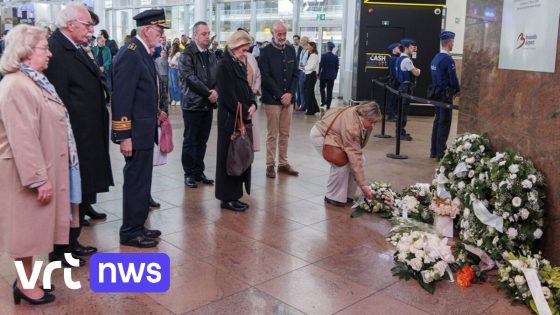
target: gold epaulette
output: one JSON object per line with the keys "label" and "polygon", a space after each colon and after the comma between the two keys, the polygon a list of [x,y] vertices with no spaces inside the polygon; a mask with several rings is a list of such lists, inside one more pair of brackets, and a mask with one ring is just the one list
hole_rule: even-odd
{"label": "gold epaulette", "polygon": [[128,49],[133,50],[135,50],[137,47],[138,46],[134,43],[130,43],[128,46]]}
{"label": "gold epaulette", "polygon": [[115,121],[114,119],[112,122],[112,130],[117,131],[124,131],[131,130],[132,125],[132,121],[128,120],[129,119],[125,116],[126,117],[122,117],[121,120]]}

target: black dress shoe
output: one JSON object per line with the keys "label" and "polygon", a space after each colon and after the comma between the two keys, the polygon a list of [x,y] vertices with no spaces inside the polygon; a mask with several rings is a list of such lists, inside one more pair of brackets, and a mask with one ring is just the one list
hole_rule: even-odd
{"label": "black dress shoe", "polygon": [[159,208],[161,206],[160,203],[156,202],[150,195],[149,205],[150,207],[155,208]]}
{"label": "black dress shoe", "polygon": [[141,248],[147,248],[154,247],[158,245],[158,241],[152,238],[144,236],[145,235],[141,235],[128,240],[122,240],[121,239],[120,244],[127,246],[129,246]]}
{"label": "black dress shoe", "polygon": [[214,184],[214,180],[207,178],[205,174],[203,172],[197,179],[197,181],[204,183],[202,184],[212,185]]}
{"label": "black dress shoe", "polygon": [[13,288],[13,294],[14,302],[17,306],[18,305],[20,304],[22,299],[33,305],[38,305],[50,303],[54,301],[55,300],[55,296],[51,293],[45,292],[44,293],[43,297],[37,299],[33,299],[27,296],[15,285]]}
{"label": "black dress shoe", "polygon": [[248,208],[249,208],[249,204],[246,203],[239,200],[237,202],[242,205]]}
{"label": "black dress shoe", "polygon": [[90,222],[89,220],[84,218],[84,219],[80,221],[80,226],[90,226]]}
{"label": "black dress shoe", "polygon": [[107,215],[104,213],[100,213],[94,210],[92,206],[90,205],[88,205],[85,211],[85,215],[89,216],[91,219],[96,220],[101,219],[105,219]]}
{"label": "black dress shoe", "polygon": [[[69,268],[73,268],[77,266],[70,265],[67,261],[64,256],[64,253],[61,254],[57,253],[49,253],[49,260],[50,262],[57,261],[61,261],[61,265],[64,267]],[[73,258],[78,260],[79,262],[79,267],[80,267],[84,266],[86,262],[85,261],[84,259],[73,254],[72,255]]]}
{"label": "black dress shoe", "polygon": [[84,246],[78,243],[78,244],[74,246],[72,250],[72,254],[76,256],[89,256],[97,252],[97,248],[96,247],[88,246]]}
{"label": "black dress shoe", "polygon": [[144,236],[151,238],[157,238],[161,236],[161,231],[154,229],[155,230],[145,229],[144,230],[143,232]]}
{"label": "black dress shoe", "polygon": [[229,201],[227,202],[221,202],[221,208],[234,211],[237,212],[243,212],[249,207],[242,204],[237,201]]}
{"label": "black dress shoe", "polygon": [[326,197],[323,199],[329,204],[339,207],[345,207],[346,205],[346,203],[339,202],[335,200],[330,199]]}
{"label": "black dress shoe", "polygon": [[196,182],[196,179],[193,177],[188,176],[188,177],[185,178],[185,185],[188,187],[193,188],[197,188],[198,186]]}

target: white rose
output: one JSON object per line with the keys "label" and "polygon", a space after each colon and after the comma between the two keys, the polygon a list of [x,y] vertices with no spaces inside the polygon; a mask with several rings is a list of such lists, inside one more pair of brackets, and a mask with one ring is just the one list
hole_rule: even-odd
{"label": "white rose", "polygon": [[479,138],[479,136],[475,134],[471,134],[468,136],[469,140],[474,141],[478,138]]}
{"label": "white rose", "polygon": [[465,188],[466,184],[462,181],[460,181],[457,186],[459,190],[463,190]]}
{"label": "white rose", "polygon": [[472,146],[473,145],[469,142],[465,142],[463,145],[463,149],[465,150],[469,150]]}
{"label": "white rose", "polygon": [[462,152],[463,150],[462,146],[458,146],[456,150],[458,152]]}
{"label": "white rose", "polygon": [[492,244],[495,245],[499,242],[499,237],[497,236],[496,235],[492,241]]}
{"label": "white rose", "polygon": [[468,164],[473,164],[475,162],[475,158],[474,157],[470,157],[468,158],[464,161]]}
{"label": "white rose", "polygon": [[483,241],[484,240],[480,239],[476,241],[478,242],[476,243],[478,247],[482,246],[483,242]]}
{"label": "white rose", "polygon": [[470,213],[470,209],[468,207],[464,209],[463,213],[464,217],[467,217],[465,218],[469,217]]}
{"label": "white rose", "polygon": [[479,176],[479,180],[482,181],[484,181],[486,178],[486,173],[481,173]]}
{"label": "white rose", "polygon": [[503,219],[508,219],[510,215],[510,213],[508,212],[504,212],[502,215]]}
{"label": "white rose", "polygon": [[475,174],[474,170],[470,170],[468,174],[469,179],[470,178],[473,178]]}
{"label": "white rose", "polygon": [[439,170],[440,172],[441,173],[445,173],[446,169],[444,166],[440,166]]}
{"label": "white rose", "polygon": [[528,178],[533,184],[536,183],[537,177],[534,175],[529,175]]}
{"label": "white rose", "polygon": [[528,210],[524,208],[521,208],[520,211],[520,215],[522,220],[526,220],[529,216],[530,214]]}
{"label": "white rose", "polygon": [[434,280],[432,272],[427,270],[423,270],[425,271],[421,271],[422,278],[424,283],[430,283]]}
{"label": "white rose", "polygon": [[447,270],[448,264],[444,261],[438,261],[433,267],[433,268],[440,276],[441,277],[445,274],[446,268]]}
{"label": "white rose", "polygon": [[542,237],[543,233],[543,231],[539,228],[538,228],[534,231],[533,235],[535,239],[540,239]]}
{"label": "white rose", "polygon": [[485,151],[485,146],[481,145],[480,144],[479,149],[482,153],[483,152]]}
{"label": "white rose", "polygon": [[502,161],[497,164],[500,166],[504,166],[506,163],[506,161]]}
{"label": "white rose", "polygon": [[522,202],[522,199],[519,197],[514,197],[512,200],[512,205],[515,207],[520,207]]}
{"label": "white rose", "polygon": [[423,263],[421,259],[419,258],[413,258],[410,262],[409,264],[413,270],[418,271],[420,271],[422,268],[423,267]]}
{"label": "white rose", "polygon": [[527,180],[523,180],[521,184],[524,189],[531,189],[533,185],[533,184],[530,180],[526,179]]}
{"label": "white rose", "polygon": [[510,179],[515,180],[517,178],[517,174],[510,174]]}
{"label": "white rose", "polygon": [[515,164],[513,164],[507,169],[511,172],[509,173],[516,174],[519,170],[519,165]]}
{"label": "white rose", "polygon": [[518,234],[518,231],[514,228],[510,227],[509,229],[508,227],[507,233],[506,233],[509,239],[512,240],[516,238]]}
{"label": "white rose", "polygon": [[542,287],[542,291],[544,296],[547,300],[551,298],[552,296],[550,289],[547,287]]}
{"label": "white rose", "polygon": [[491,186],[493,192],[497,191],[498,187],[493,181],[492,186],[492,188]]}
{"label": "white rose", "polygon": [[515,284],[519,287],[525,284],[526,282],[524,277],[520,275],[516,275],[514,279]]}

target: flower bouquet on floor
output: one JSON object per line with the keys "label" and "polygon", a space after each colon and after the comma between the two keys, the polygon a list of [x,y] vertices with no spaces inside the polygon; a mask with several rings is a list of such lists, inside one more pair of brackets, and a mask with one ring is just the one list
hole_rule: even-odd
{"label": "flower bouquet on floor", "polygon": [[560,314],[560,267],[552,267],[548,261],[538,254],[523,256],[517,256],[511,253],[504,253],[505,263],[500,266],[499,273],[498,288],[504,290],[507,294],[512,303],[524,304],[528,306],[537,314],[543,313],[556,314]]}
{"label": "flower bouquet on floor", "polygon": [[352,213],[351,217],[360,217],[364,212],[371,213],[377,213],[386,218],[390,218],[398,214],[398,210],[396,204],[399,198],[398,194],[392,190],[391,185],[388,183],[373,182],[369,187],[373,193],[373,199],[371,200],[365,199],[363,193],[354,204],[355,211]]}
{"label": "flower bouquet on floor", "polygon": [[440,281],[445,278],[452,279],[451,270],[449,264],[454,263],[454,258],[451,251],[451,247],[447,243],[447,238],[440,238],[437,234],[424,230],[412,230],[413,226],[395,228],[388,237],[387,240],[396,247],[396,251],[394,255],[395,266],[391,270],[395,276],[405,280],[414,279],[420,284],[420,286],[431,294],[435,291],[436,282]]}
{"label": "flower bouquet on floor", "polygon": [[404,189],[396,203],[400,216],[407,218],[411,218],[415,220],[427,223],[433,223],[433,214],[429,208],[431,199],[430,186],[429,184],[422,184],[418,183]]}
{"label": "flower bouquet on floor", "polygon": [[436,197],[431,200],[429,207],[429,210],[433,211],[434,217],[434,226],[437,232],[443,236],[448,237],[453,237],[454,233],[453,232],[454,226],[453,221],[459,211],[461,203],[458,197],[452,200],[448,198],[444,199]]}
{"label": "flower bouquet on floor", "polygon": [[484,165],[472,179],[467,188],[466,203],[460,223],[461,228],[460,239],[466,244],[474,246],[482,250],[495,260],[501,261],[503,252],[507,251],[522,253],[529,253],[535,240],[540,239],[543,233],[542,228],[544,211],[543,207],[545,195],[543,177],[535,168],[531,162],[512,152],[498,153],[488,161]]}

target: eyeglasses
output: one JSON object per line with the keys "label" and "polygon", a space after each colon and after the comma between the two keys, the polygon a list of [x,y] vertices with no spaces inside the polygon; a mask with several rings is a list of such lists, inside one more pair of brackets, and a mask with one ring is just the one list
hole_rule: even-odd
{"label": "eyeglasses", "polygon": [[96,25],[92,22],[79,20],[80,19],[75,19],[77,20],[73,20],[82,24],[88,28],[92,28]]}

